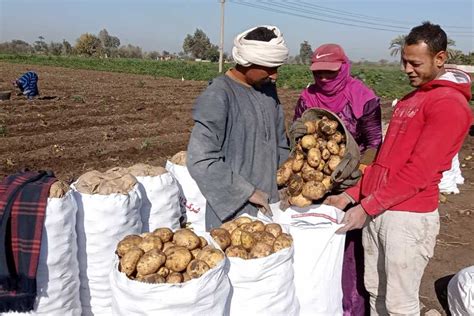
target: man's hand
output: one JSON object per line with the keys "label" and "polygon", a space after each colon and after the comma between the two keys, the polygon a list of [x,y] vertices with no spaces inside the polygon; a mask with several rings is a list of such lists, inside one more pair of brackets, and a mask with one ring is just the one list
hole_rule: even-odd
{"label": "man's hand", "polygon": [[300,118],[294,121],[289,130],[288,137],[289,135],[290,143],[290,149],[294,148],[296,144],[298,139],[306,135],[307,131],[307,129],[302,119]]}
{"label": "man's hand", "polygon": [[341,223],[345,225],[344,226],[337,230],[336,233],[344,233],[348,231],[356,229],[360,229],[365,226],[366,223],[369,217],[367,213],[365,211],[360,204],[356,206],[349,209],[345,214],[343,219]]}
{"label": "man's hand", "polygon": [[249,203],[250,202],[260,207],[260,211],[266,215],[269,216],[273,216],[273,214],[270,208],[269,203],[269,198],[268,194],[260,190],[256,189],[249,199]]}
{"label": "man's hand", "polygon": [[341,194],[329,196],[323,201],[323,205],[324,204],[336,207],[341,210],[345,209],[347,205],[351,203],[350,199],[343,193],[341,193]]}

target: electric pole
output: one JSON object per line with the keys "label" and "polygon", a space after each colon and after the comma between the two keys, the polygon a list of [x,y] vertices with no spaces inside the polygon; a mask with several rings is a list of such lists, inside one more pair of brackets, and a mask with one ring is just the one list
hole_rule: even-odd
{"label": "electric pole", "polygon": [[222,73],[223,69],[223,62],[224,42],[224,6],[225,0],[220,0],[221,6],[221,22],[220,39],[220,43],[219,62],[219,73]]}

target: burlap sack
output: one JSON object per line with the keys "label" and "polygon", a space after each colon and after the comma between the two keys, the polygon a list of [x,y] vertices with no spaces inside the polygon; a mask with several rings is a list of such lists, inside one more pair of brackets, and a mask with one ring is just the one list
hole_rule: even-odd
{"label": "burlap sack", "polygon": [[126,194],[130,192],[137,182],[137,180],[132,174],[116,171],[110,171],[103,173],[96,170],[88,172],[79,177],[75,185],[77,192],[88,194],[96,194],[107,195],[116,193],[121,194]]}
{"label": "burlap sack", "polygon": [[174,163],[174,164],[182,166],[186,166],[186,156],[187,152],[185,151],[181,151],[177,153],[170,159],[170,162]]}
{"label": "burlap sack", "polygon": [[49,198],[60,198],[64,197],[67,192],[69,191],[70,187],[67,183],[61,180],[57,181],[51,185],[49,193]]}

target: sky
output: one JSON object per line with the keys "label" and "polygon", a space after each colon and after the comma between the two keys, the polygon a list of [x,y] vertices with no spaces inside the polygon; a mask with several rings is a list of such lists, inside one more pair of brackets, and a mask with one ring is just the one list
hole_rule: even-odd
{"label": "sky", "polygon": [[[407,34],[411,28],[427,20],[441,25],[447,33],[456,43],[455,48],[465,53],[474,51],[474,0],[325,0],[276,0],[272,1],[224,0],[224,49],[228,54],[231,50],[233,38],[241,32],[253,26],[265,24],[280,27],[292,55],[298,55],[302,41],[308,41],[313,49],[324,43],[339,43],[352,61],[365,60],[377,61],[381,59],[394,60],[388,48],[391,40],[401,34]],[[215,45],[220,43],[221,0],[0,0],[0,42],[19,39],[32,43],[41,35],[47,42],[67,40],[73,45],[80,35],[86,32],[96,34],[104,28],[112,35],[119,37],[121,43],[137,45],[146,51],[159,51],[180,52],[186,34],[193,34],[197,28],[202,29]]]}

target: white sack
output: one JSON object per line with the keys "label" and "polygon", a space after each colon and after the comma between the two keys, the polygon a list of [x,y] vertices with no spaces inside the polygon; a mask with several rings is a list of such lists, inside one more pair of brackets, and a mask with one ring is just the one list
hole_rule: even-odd
{"label": "white sack", "polygon": [[442,178],[438,186],[441,193],[455,194],[459,194],[460,192],[457,186],[459,184],[464,184],[464,179],[461,172],[458,153],[453,157],[452,164],[450,170],[443,172]]}
{"label": "white sack", "polygon": [[461,316],[474,315],[474,266],[471,266],[460,271],[451,279],[448,285],[448,301],[450,313],[454,316]]}

